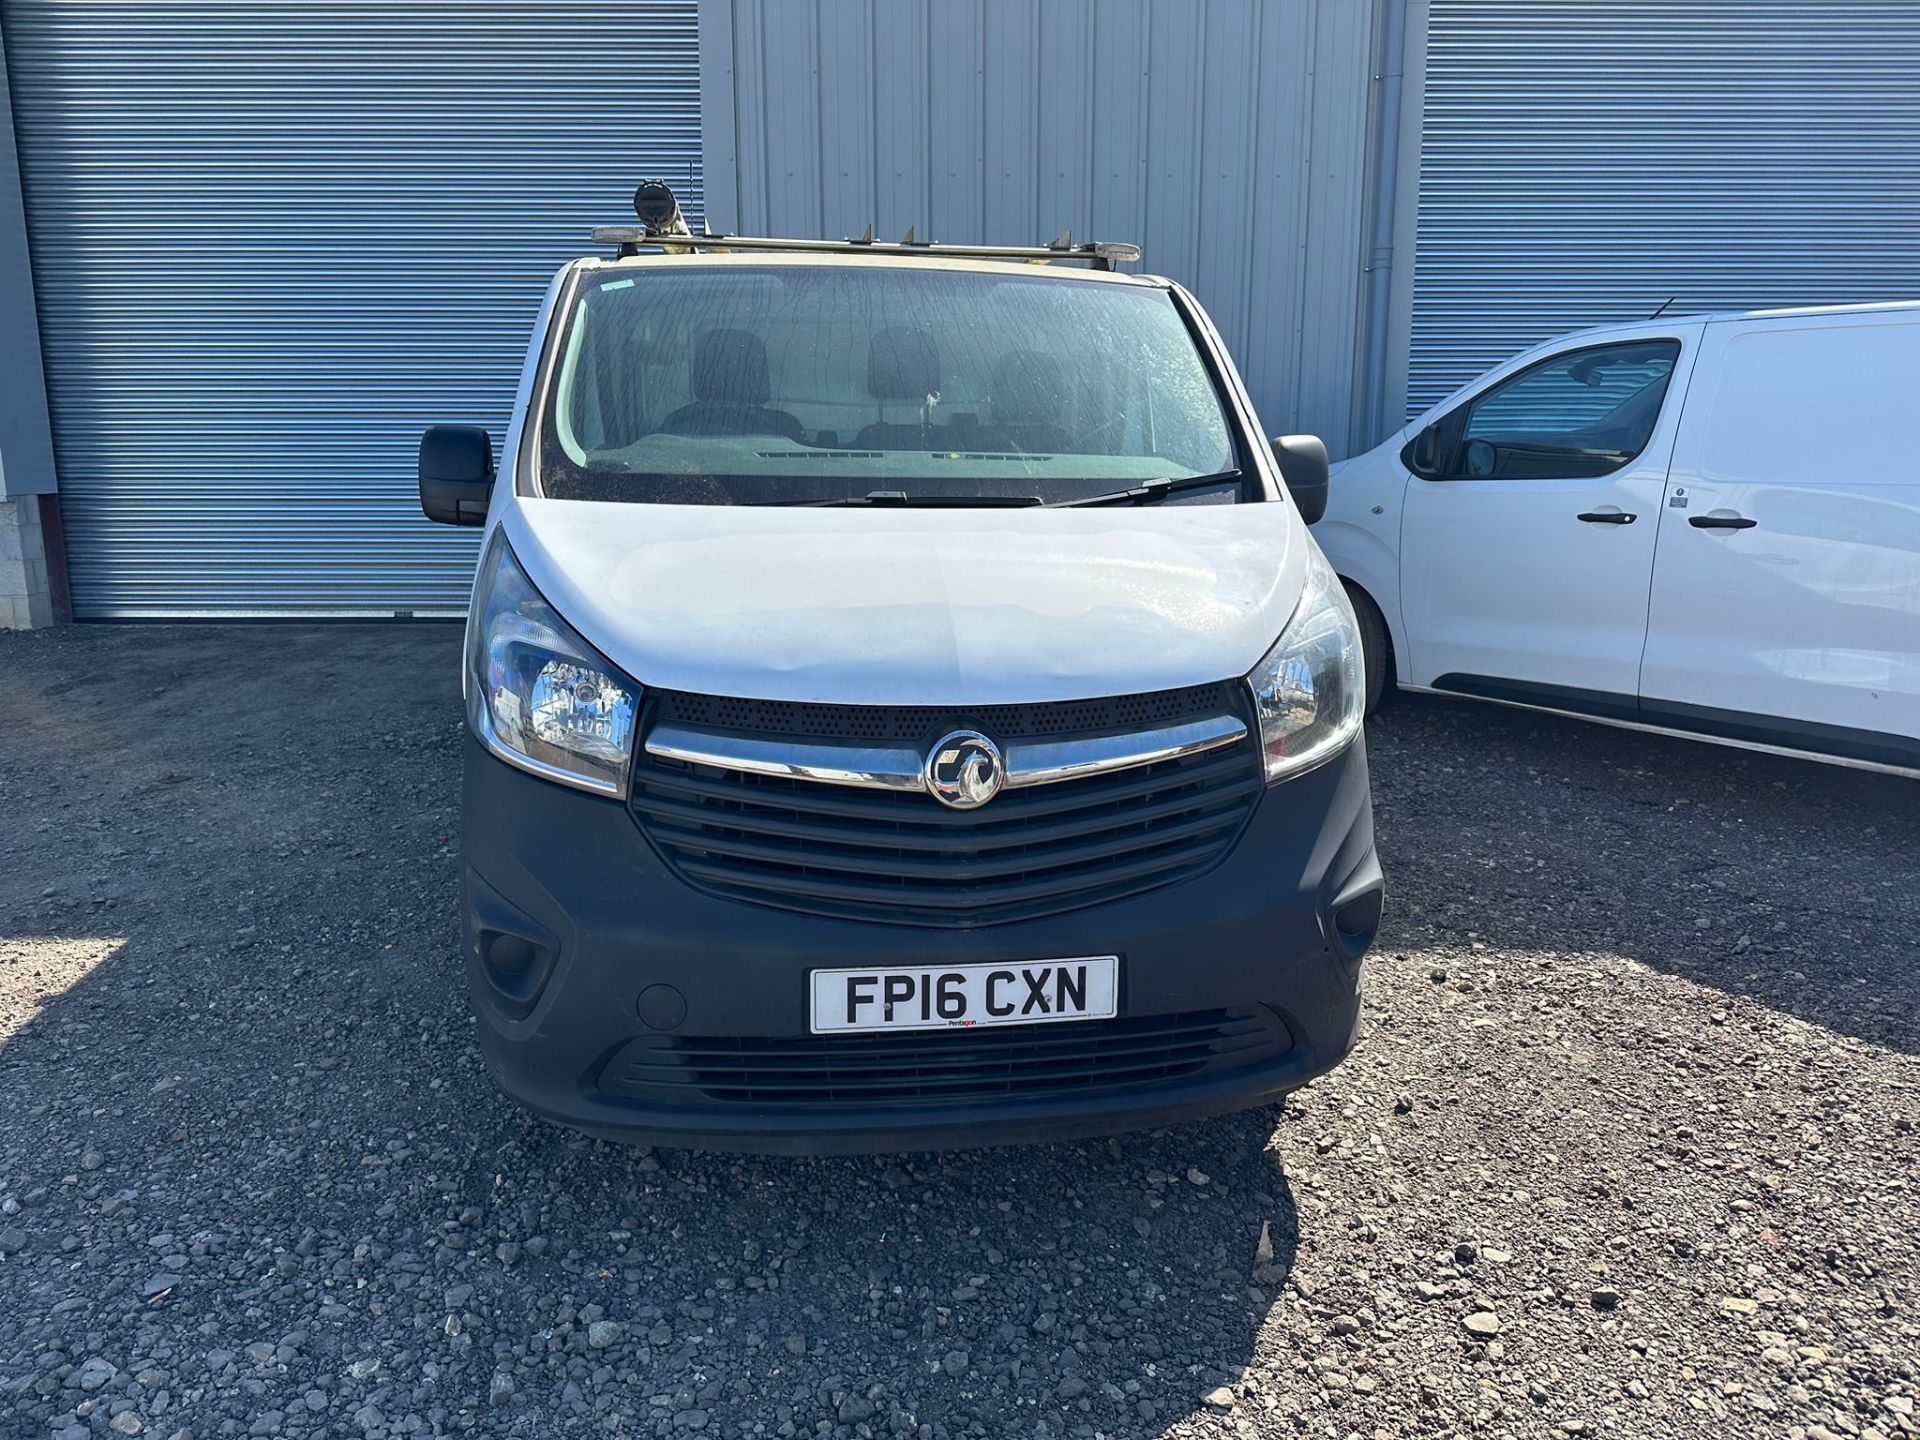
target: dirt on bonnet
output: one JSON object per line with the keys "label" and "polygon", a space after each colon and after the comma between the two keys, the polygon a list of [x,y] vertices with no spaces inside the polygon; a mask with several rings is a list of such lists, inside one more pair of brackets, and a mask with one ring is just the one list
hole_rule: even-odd
{"label": "dirt on bonnet", "polygon": [[1365,1039],[1349,1064],[1274,1111],[1091,1144],[873,1159],[761,1160],[624,1150],[560,1132],[504,1102],[484,1075],[461,994],[455,916],[460,714],[452,627],[83,627],[0,638],[0,1437],[761,1436],[1883,1436],[1914,1434],[1920,1383],[1920,784],[1462,704],[1410,698],[1382,713],[1369,734],[1391,909],[1369,972]]}

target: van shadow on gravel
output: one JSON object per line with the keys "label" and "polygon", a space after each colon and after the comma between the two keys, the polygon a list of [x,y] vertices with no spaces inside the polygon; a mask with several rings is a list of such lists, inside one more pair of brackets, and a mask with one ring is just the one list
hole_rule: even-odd
{"label": "van shadow on gravel", "polygon": [[1378,831],[1390,891],[1376,965],[1396,951],[1484,949],[1489,955],[1544,954],[1616,955],[1892,1050],[1920,1051],[1920,781],[1644,733],[1463,700],[1402,694],[1368,724]]}
{"label": "van shadow on gravel", "polygon": [[901,1412],[958,1434],[977,1421],[989,1435],[1028,1434],[1044,1418],[1058,1435],[1088,1422],[1110,1433],[1146,1434],[1192,1415],[1215,1387],[1240,1384],[1267,1312],[1291,1268],[1300,1226],[1290,1189],[1267,1146],[1274,1112],[1256,1111],[1206,1124],[1082,1144],[864,1159],[723,1158],[664,1151],[643,1157],[536,1125],[506,1147],[523,1179],[507,1191],[567,1197],[565,1229],[596,1238],[619,1236],[588,1285],[609,1313],[653,1318],[647,1299],[680,1296],[661,1317],[672,1331],[679,1311],[710,1325],[705,1337],[674,1338],[667,1368],[713,1375],[745,1367],[755,1378],[732,1399],[749,1413],[784,1400],[798,1412],[860,1420],[871,1403],[876,1426]]}
{"label": "van shadow on gravel", "polygon": [[1206,1414],[1205,1395],[1242,1377],[1301,1240],[1294,1196],[1270,1146],[1273,1110],[1108,1141],[940,1155],[801,1160],[637,1152],[560,1131],[511,1106],[485,1076],[461,988],[455,908],[459,725],[456,628],[85,627],[0,641],[0,1239],[0,1433],[108,1433],[107,1418],[131,1413],[147,1433],[397,1436],[448,1428],[540,1437],[706,1428],[708,1433],[963,1434],[1151,1434]]}

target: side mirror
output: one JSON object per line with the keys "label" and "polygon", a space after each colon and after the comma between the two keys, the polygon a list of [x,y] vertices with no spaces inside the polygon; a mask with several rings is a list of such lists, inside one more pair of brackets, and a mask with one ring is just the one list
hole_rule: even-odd
{"label": "side mirror", "polygon": [[427,428],[420,441],[418,466],[420,505],[429,520],[452,525],[479,526],[485,523],[494,476],[491,440],[486,430],[475,426],[438,425]]}
{"label": "side mirror", "polygon": [[1329,484],[1329,462],[1325,446],[1319,438],[1311,435],[1275,436],[1271,442],[1273,453],[1289,493],[1305,522],[1310,526],[1321,519],[1327,507]]}
{"label": "side mirror", "polygon": [[1428,475],[1437,474],[1440,468],[1440,425],[1436,422],[1425,427],[1416,435],[1409,448],[1408,458],[1409,468],[1417,473]]}

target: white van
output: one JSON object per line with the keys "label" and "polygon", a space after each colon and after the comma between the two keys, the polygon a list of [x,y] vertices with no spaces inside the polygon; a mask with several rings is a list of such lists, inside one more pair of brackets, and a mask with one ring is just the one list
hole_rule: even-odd
{"label": "white van", "polygon": [[1366,641],[1370,709],[1390,685],[1510,702],[1626,725],[1920,776],[1920,453],[1910,432],[1920,393],[1920,302],[1668,318],[1586,331],[1533,348],[1476,380],[1375,449],[1335,468],[1326,514],[1314,533],[1353,597]]}
{"label": "white van", "polygon": [[1361,723],[1361,652],[1351,608],[1306,528],[1326,493],[1325,449],[1301,436],[1266,442],[1232,364],[1194,300],[1168,281],[1114,270],[1132,246],[972,247],[687,237],[657,185],[635,197],[646,224],[596,234],[619,253],[567,264],[540,310],[498,470],[485,431],[436,425],[420,445],[420,501],[431,519],[486,527],[468,622],[462,888],[469,984],[483,1049],[505,1089],[540,1113],[592,1132],[653,1142],[785,1151],[945,1147],[1103,1132],[1267,1102],[1338,1063],[1355,1039],[1361,964],[1382,914]]}

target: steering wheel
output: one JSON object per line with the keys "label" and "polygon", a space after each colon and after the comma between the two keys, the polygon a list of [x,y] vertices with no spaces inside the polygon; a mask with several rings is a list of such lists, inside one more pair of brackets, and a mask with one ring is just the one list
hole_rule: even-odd
{"label": "steering wheel", "polygon": [[1470,477],[1479,478],[1492,477],[1496,472],[1498,456],[1494,446],[1485,440],[1475,439],[1467,442],[1462,453],[1462,462],[1465,473]]}

